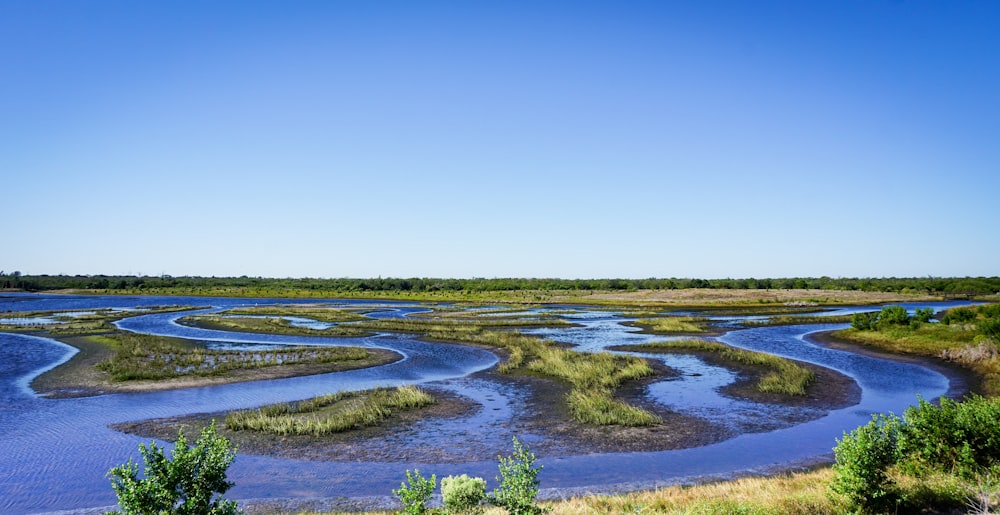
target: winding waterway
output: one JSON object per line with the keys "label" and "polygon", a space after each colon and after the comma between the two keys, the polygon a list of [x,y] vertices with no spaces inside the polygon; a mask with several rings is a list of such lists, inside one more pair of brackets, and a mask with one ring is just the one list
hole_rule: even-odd
{"label": "winding waterway", "polygon": [[[496,355],[477,348],[423,342],[398,333],[359,338],[312,338],[213,331],[179,325],[175,321],[191,312],[132,316],[117,323],[124,330],[181,337],[227,346],[300,344],[361,346],[390,349],[404,356],[403,360],[376,368],[304,377],[168,391],[55,400],[38,397],[27,385],[40,373],[70,358],[76,350],[48,338],[0,332],[0,513],[29,513],[114,505],[115,499],[105,472],[130,458],[139,459],[137,445],[149,441],[107,428],[114,423],[252,407],[269,403],[296,400],[335,391],[419,383],[463,395],[483,407],[459,421],[419,423],[412,432],[448,445],[507,442],[512,415],[522,408],[523,393],[512,387],[469,376],[497,364]],[[901,412],[920,395],[931,400],[949,391],[948,378],[928,368],[829,349],[808,342],[807,334],[844,327],[826,324],[733,330],[719,339],[730,345],[784,356],[834,369],[856,380],[862,391],[860,404],[813,417],[812,421],[777,430],[744,434],[714,445],[674,451],[540,456],[542,487],[586,491],[658,486],[707,475],[723,475],[791,466],[827,456],[842,433],[866,422],[874,412]],[[492,479],[496,474],[496,462],[449,463],[304,461],[240,454],[229,471],[236,485],[226,496],[234,499],[383,496],[399,485],[405,470],[415,468],[442,475],[466,473]],[[648,355],[683,373],[681,377],[652,384],[647,391],[651,400],[668,408],[741,428],[744,422],[774,415],[775,406],[730,399],[717,391],[736,379],[733,373],[690,356]],[[19,294],[0,297],[0,311],[77,311],[179,304],[217,309],[246,305],[280,303],[280,299],[55,296]],[[637,333],[608,311],[562,307],[556,312],[575,326],[527,330],[590,352],[662,338]],[[412,302],[317,301],[378,308],[372,316],[394,317],[428,309]],[[931,303],[908,306],[944,309],[958,303]],[[545,435],[518,433],[528,443]]]}

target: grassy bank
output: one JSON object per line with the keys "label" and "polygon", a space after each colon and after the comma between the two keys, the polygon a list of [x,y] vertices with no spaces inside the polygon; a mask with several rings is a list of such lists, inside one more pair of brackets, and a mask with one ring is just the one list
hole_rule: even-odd
{"label": "grassy bank", "polygon": [[212,350],[180,339],[132,333],[119,332],[107,335],[88,337],[93,341],[107,345],[115,351],[113,357],[97,365],[98,369],[108,373],[112,381],[151,380],[169,379],[190,376],[206,376],[223,375],[238,370],[251,370],[285,365],[290,366],[308,364],[357,363],[374,358],[368,350],[355,347],[286,347],[264,350]]}
{"label": "grassy bank", "polygon": [[292,403],[273,404],[256,409],[233,412],[226,416],[225,425],[227,429],[237,431],[255,431],[280,435],[308,435],[316,437],[363,427],[374,426],[391,415],[394,410],[407,410],[432,405],[436,400],[418,387],[406,386],[393,389],[379,389],[363,392],[337,393]]}
{"label": "grassy bank", "polygon": [[884,320],[880,322],[863,319],[866,323],[855,324],[864,328],[853,327],[832,333],[835,338],[890,353],[934,357],[961,365],[981,377],[981,392],[988,396],[1000,396],[1000,320],[1000,303],[980,306],[953,309],[940,316],[941,323],[920,322],[912,317],[901,318],[893,321]]}
{"label": "grassy bank", "polygon": [[772,371],[761,377],[756,387],[760,392],[793,395],[805,395],[809,386],[815,379],[815,375],[809,370],[787,359],[768,354],[737,349],[721,343],[707,340],[686,339],[629,346],[628,349],[639,351],[664,351],[668,352],[691,351],[716,353],[725,359],[753,367],[761,367]]}
{"label": "grassy bank", "polygon": [[706,327],[708,323],[708,319],[699,317],[677,316],[662,316],[664,317],[646,318],[641,318],[633,322],[624,324],[643,328],[647,332],[658,334],[698,334],[706,332]]}

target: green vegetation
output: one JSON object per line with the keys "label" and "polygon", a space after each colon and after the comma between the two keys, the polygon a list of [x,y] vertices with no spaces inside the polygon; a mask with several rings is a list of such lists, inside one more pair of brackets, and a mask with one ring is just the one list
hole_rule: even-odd
{"label": "green vegetation", "polygon": [[[910,512],[936,505],[957,507],[965,503],[1000,471],[1000,404],[997,400],[974,396],[962,402],[941,398],[939,407],[920,398],[918,406],[907,408],[902,418],[892,415],[877,415],[867,424],[845,435],[835,448],[836,462],[831,489],[843,497],[851,507],[870,512]],[[985,509],[990,510],[995,491],[987,491]],[[928,485],[949,485],[945,488],[933,488]]]}
{"label": "green vegetation", "polygon": [[773,371],[764,375],[757,384],[757,390],[766,393],[777,393],[791,395],[805,395],[808,387],[815,379],[815,375],[809,370],[787,359],[768,354],[739,349],[714,341],[693,339],[685,339],[628,346],[629,349],[639,351],[692,351],[718,353],[723,358],[754,367],[762,367]]}
{"label": "green vegetation", "polygon": [[537,351],[537,358],[527,364],[528,370],[562,379],[574,385],[567,399],[571,412],[576,420],[585,424],[602,425],[647,426],[661,423],[662,419],[656,415],[613,398],[613,390],[625,381],[650,376],[653,372],[646,361],[634,357],[616,356],[609,353],[583,353],[551,347]]}
{"label": "green vegetation", "polygon": [[325,364],[348,362],[359,362],[372,358],[367,349],[352,347],[292,347],[253,351],[213,350],[179,339],[117,331],[108,335],[88,337],[93,341],[105,344],[115,350],[114,356],[98,364],[97,368],[109,374],[113,381],[154,380],[193,376],[210,376],[223,375],[236,370],[253,369],[282,365]]}
{"label": "green vegetation", "polygon": [[284,435],[303,435],[320,436],[375,425],[390,416],[394,410],[405,410],[423,407],[436,402],[432,396],[414,386],[404,386],[393,389],[379,389],[363,392],[346,393],[342,392],[318,397],[293,403],[283,403],[266,406],[257,409],[237,411],[227,415],[225,422],[226,428],[235,431],[256,431]]}
{"label": "green vegetation", "polygon": [[542,509],[535,504],[535,499],[539,491],[537,476],[543,467],[535,465],[536,456],[514,436],[513,441],[514,453],[507,457],[498,456],[500,477],[497,478],[499,485],[487,499],[490,504],[504,508],[512,515],[533,515],[543,513]]}
{"label": "green vegetation", "polygon": [[[498,487],[489,495],[485,495],[485,481],[480,478],[471,478],[464,474],[456,477],[450,476],[444,479],[441,483],[445,514],[470,513],[477,513],[481,511],[481,502],[485,500],[488,504],[501,508],[511,515],[539,515],[547,511],[538,505],[535,500],[539,492],[539,482],[537,477],[543,466],[535,465],[536,456],[514,436],[513,440],[514,452],[509,457],[498,456],[498,468],[501,475],[496,478],[499,483]],[[431,475],[429,479],[420,475],[419,470],[406,470],[406,479],[397,490],[392,492],[403,504],[403,514],[418,515],[437,512],[427,507],[434,490],[437,476]]]}
{"label": "green vegetation", "polygon": [[706,318],[701,318],[682,316],[665,316],[653,318],[641,318],[627,325],[633,325],[641,327],[650,332],[660,334],[694,334],[706,332],[705,326],[708,322]]}
{"label": "green vegetation", "polygon": [[352,310],[319,305],[286,305],[275,305],[233,308],[225,311],[225,315],[268,316],[296,316],[310,318],[323,322],[338,323],[368,320],[360,310]]}
{"label": "green vegetation", "polygon": [[478,513],[482,511],[481,504],[486,498],[486,483],[484,479],[476,477],[474,478],[464,474],[458,476],[448,476],[441,480],[441,493],[445,511],[453,514]]}
{"label": "green vegetation", "polygon": [[201,314],[184,317],[179,320],[180,323],[228,331],[301,336],[346,337],[356,337],[369,336],[372,332],[360,327],[342,324],[336,325],[326,329],[317,329],[295,326],[288,320],[280,316],[242,317],[231,317],[226,314]]}
{"label": "green vegetation", "polygon": [[851,328],[833,333],[835,337],[894,353],[938,357],[955,362],[973,371],[981,377],[983,393],[1000,396],[1000,304],[974,306],[951,309],[943,315],[940,323],[928,323],[932,314],[925,310],[910,317],[901,306],[888,306],[876,313],[861,313],[856,315]]}
{"label": "green vegetation", "polygon": [[172,460],[167,458],[163,448],[152,442],[147,446],[140,443],[139,448],[144,464],[143,478],[139,474],[139,466],[130,459],[128,463],[112,468],[108,474],[112,479],[112,486],[117,496],[119,506],[125,515],[169,514],[184,515],[234,515],[243,513],[236,503],[216,496],[223,494],[234,485],[226,479],[226,471],[235,457],[235,451],[228,440],[218,435],[214,423],[203,430],[194,447],[189,447],[183,433],[179,434],[171,454]]}
{"label": "green vegetation", "polygon": [[641,409],[613,399],[613,390],[626,381],[653,375],[653,370],[645,360],[636,357],[616,356],[609,353],[586,353],[560,348],[553,342],[511,331],[491,331],[466,326],[462,331],[429,333],[428,336],[435,339],[463,341],[507,349],[510,353],[508,360],[499,366],[500,373],[512,373],[520,370],[568,382],[573,387],[567,398],[572,414],[577,421],[587,424],[636,426],[657,424],[661,421],[660,417]]}
{"label": "green vegetation", "polygon": [[402,513],[406,515],[421,515],[427,512],[427,507],[436,485],[436,475],[431,475],[430,479],[424,478],[416,468],[412,473],[408,469],[406,472],[406,480],[401,484],[400,488],[392,492],[401,502],[404,506]]}
{"label": "green vegetation", "polygon": [[69,289],[108,293],[142,293],[150,295],[213,295],[259,297],[310,297],[377,296],[381,293],[407,294],[417,297],[425,293],[459,293],[470,298],[481,292],[592,291],[679,290],[697,288],[741,290],[750,289],[804,289],[966,295],[970,294],[989,295],[1000,291],[1000,277],[906,278],[753,278],[731,279],[665,278],[633,279],[477,278],[469,279],[419,278],[314,278],[204,277],[75,275],[25,275],[16,272],[9,274],[0,274],[0,288],[34,291]]}

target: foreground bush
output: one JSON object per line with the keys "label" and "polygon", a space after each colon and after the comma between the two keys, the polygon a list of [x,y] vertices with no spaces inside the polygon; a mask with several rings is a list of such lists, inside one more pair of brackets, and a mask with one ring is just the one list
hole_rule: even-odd
{"label": "foreground bush", "polygon": [[868,510],[885,510],[897,503],[898,497],[894,482],[889,478],[888,469],[899,461],[899,455],[897,442],[900,431],[900,420],[894,416],[875,415],[869,423],[856,429],[839,441],[834,450],[836,462],[834,469],[836,475],[831,485],[832,490],[846,497],[849,504]]}
{"label": "foreground bush", "polygon": [[[502,508],[512,515],[537,515],[547,511],[537,505],[535,500],[539,491],[537,475],[543,467],[535,465],[536,457],[514,436],[513,441],[514,453],[508,457],[498,456],[499,486],[489,495],[485,495],[485,480],[478,478],[471,478],[466,475],[446,477],[441,483],[445,513],[475,513],[479,511],[483,500],[494,506]],[[403,504],[403,513],[409,515],[419,515],[432,512],[428,507],[436,482],[436,476],[432,475],[427,479],[421,476],[418,470],[411,471],[406,470],[406,481],[393,493]]]}
{"label": "foreground bush", "polygon": [[144,462],[143,478],[139,478],[139,467],[131,459],[127,464],[112,468],[109,472],[121,512],[128,515],[165,514],[188,515],[230,515],[243,513],[234,501],[214,498],[216,493],[223,494],[234,485],[226,479],[226,471],[235,457],[235,452],[226,438],[217,435],[214,422],[204,429],[194,447],[189,447],[183,433],[179,434],[170,458],[165,457],[164,449],[153,442],[148,446],[140,444],[139,448]]}
{"label": "foreground bush", "polygon": [[480,504],[485,498],[486,481],[481,478],[472,478],[465,474],[458,476],[448,476],[441,481],[441,490],[443,503],[448,513],[477,513],[481,511]]}
{"label": "foreground bush", "polygon": [[[890,511],[901,506],[917,507],[927,502],[925,485],[932,478],[939,484],[950,483],[951,497],[959,496],[962,489],[973,490],[984,484],[991,484],[990,478],[1000,470],[1000,401],[973,395],[962,402],[942,398],[939,406],[920,399],[918,405],[907,408],[902,418],[892,415],[876,415],[871,422],[845,435],[835,448],[835,477],[831,484],[832,490],[845,498],[849,505],[865,511]],[[910,488],[912,500],[901,494],[897,479],[918,483],[918,488]],[[937,501],[948,502],[954,499],[941,499],[936,493]]]}

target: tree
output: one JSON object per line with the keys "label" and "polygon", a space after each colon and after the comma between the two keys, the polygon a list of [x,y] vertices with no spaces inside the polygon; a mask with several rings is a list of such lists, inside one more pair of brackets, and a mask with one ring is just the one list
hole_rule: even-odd
{"label": "tree", "polygon": [[226,479],[226,471],[236,455],[228,439],[217,434],[214,420],[211,425],[203,430],[194,447],[189,447],[183,433],[179,433],[177,441],[171,454],[172,460],[167,458],[162,447],[153,442],[148,446],[140,443],[139,447],[144,463],[144,478],[139,478],[139,466],[130,459],[128,463],[111,469],[108,474],[111,478],[121,512],[127,515],[175,514],[180,515],[233,515],[243,513],[235,502],[218,497],[214,499],[216,493],[223,494],[234,485]]}

